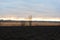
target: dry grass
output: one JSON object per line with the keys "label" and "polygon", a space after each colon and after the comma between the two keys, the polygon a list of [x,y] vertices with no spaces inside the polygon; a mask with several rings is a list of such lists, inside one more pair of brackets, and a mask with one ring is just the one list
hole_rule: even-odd
{"label": "dry grass", "polygon": [[[28,22],[0,22],[0,26],[30,26],[30,23]],[[31,26],[60,26],[60,23],[50,22],[31,22]]]}

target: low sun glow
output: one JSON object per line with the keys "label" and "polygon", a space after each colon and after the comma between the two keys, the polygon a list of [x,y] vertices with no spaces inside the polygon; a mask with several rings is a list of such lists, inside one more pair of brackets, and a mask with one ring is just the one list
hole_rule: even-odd
{"label": "low sun glow", "polygon": [[21,18],[9,17],[5,17],[7,18],[3,17],[5,18],[0,17],[0,20],[9,20],[20,21],[60,21],[60,18],[31,18],[33,19],[25,18]]}

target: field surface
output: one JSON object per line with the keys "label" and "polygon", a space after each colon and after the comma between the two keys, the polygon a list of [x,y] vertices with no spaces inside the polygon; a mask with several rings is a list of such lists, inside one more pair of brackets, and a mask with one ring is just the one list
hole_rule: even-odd
{"label": "field surface", "polygon": [[60,21],[0,21],[0,26],[60,26]]}
{"label": "field surface", "polygon": [[28,27],[24,26],[23,27],[21,26],[17,27],[19,26],[16,26],[12,27],[14,26],[8,27],[4,26],[6,27],[0,26],[0,40],[6,40],[4,39],[9,40],[60,40],[60,27],[58,26],[52,26],[54,27],[50,26],[39,26],[41,27],[36,26],[32,26]]}

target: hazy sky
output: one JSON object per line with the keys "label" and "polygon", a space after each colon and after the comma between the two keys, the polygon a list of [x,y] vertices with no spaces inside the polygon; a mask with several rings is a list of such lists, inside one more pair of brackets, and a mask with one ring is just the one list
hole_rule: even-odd
{"label": "hazy sky", "polygon": [[37,16],[49,16],[56,17],[60,17],[60,0],[0,0],[0,16],[10,16],[8,15],[15,16],[30,16],[28,15]]}

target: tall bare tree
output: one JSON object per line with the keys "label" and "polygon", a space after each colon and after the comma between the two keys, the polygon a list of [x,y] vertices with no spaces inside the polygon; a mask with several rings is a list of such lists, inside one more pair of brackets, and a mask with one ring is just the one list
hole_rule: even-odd
{"label": "tall bare tree", "polygon": [[32,15],[30,15],[29,18],[29,26],[31,26],[32,20]]}

